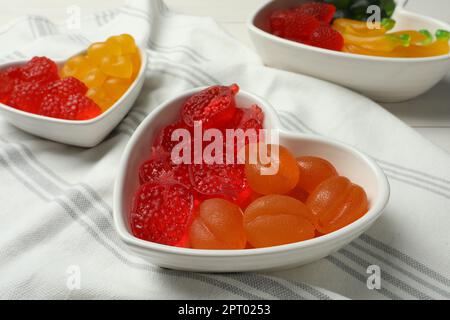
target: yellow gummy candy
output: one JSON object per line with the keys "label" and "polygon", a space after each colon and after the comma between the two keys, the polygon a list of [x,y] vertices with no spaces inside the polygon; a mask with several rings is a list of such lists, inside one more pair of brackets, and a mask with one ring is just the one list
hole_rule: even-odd
{"label": "yellow gummy candy", "polygon": [[421,46],[413,45],[408,48],[403,48],[395,50],[400,55],[404,57],[414,58],[425,57],[430,57],[434,56],[445,55],[450,52],[450,48],[448,42],[444,40],[435,40],[432,44],[425,46]]}
{"label": "yellow gummy candy", "polygon": [[88,56],[96,65],[100,64],[102,59],[106,56],[117,56],[121,54],[121,50],[120,46],[116,43],[112,43],[98,42],[99,43],[94,43],[90,45],[87,51]]}
{"label": "yellow gummy candy", "polygon": [[119,99],[128,89],[132,81],[129,79],[113,78],[109,78],[104,82],[103,87],[107,95],[113,99],[115,101]]}
{"label": "yellow gummy candy", "polygon": [[75,77],[79,79],[83,78],[84,76],[93,65],[89,58],[83,55],[79,55],[71,58],[67,61],[66,62],[60,72],[61,77],[67,77],[71,76]]}
{"label": "yellow gummy candy", "polygon": [[101,109],[103,113],[105,111],[113,105],[114,101],[108,95],[105,90],[101,87],[96,87],[98,88],[91,88],[87,91],[86,96],[93,100]]}
{"label": "yellow gummy candy", "polygon": [[139,72],[140,70],[141,64],[139,52],[137,52],[128,56],[130,59],[132,63],[133,67],[132,79],[134,80]]}

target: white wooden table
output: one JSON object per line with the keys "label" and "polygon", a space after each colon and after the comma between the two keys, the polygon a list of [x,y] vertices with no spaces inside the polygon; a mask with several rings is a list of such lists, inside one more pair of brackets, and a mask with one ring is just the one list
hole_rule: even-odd
{"label": "white wooden table", "polygon": [[[450,71],[446,78],[434,88],[423,96],[407,102],[395,104],[382,104],[385,108],[419,132],[424,136],[450,153]],[[251,47],[245,24],[249,15],[263,0],[165,0],[167,5],[174,11],[186,14],[212,17],[230,33],[244,44]],[[25,0],[14,0],[14,6],[3,6],[0,16],[1,24],[5,24],[19,16],[26,14],[38,14],[45,15],[56,21],[60,21],[66,17],[66,8],[71,5],[77,5],[81,7],[83,15],[97,11],[116,7],[122,4],[125,0],[72,0],[68,1],[38,0],[33,1]],[[414,12],[418,12],[441,19],[450,23],[450,0],[408,0],[407,9]]]}

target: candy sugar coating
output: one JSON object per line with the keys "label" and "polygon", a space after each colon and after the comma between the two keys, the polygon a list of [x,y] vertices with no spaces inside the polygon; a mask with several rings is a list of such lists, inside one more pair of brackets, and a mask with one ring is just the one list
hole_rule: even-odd
{"label": "candy sugar coating", "polygon": [[139,169],[139,179],[141,184],[149,182],[156,182],[175,183],[180,184],[190,189],[190,184],[188,166],[184,164],[175,164],[170,160],[170,155],[166,154],[159,154],[155,153],[152,158],[143,163]]}
{"label": "candy sugar coating", "polygon": [[196,190],[200,199],[216,198],[219,197],[231,200],[238,204],[245,203],[247,198],[250,196],[250,191],[245,177],[244,166],[239,164],[191,164],[189,167],[190,178],[192,187]]}
{"label": "candy sugar coating", "polygon": [[285,194],[294,188],[297,184],[299,180],[299,168],[296,160],[292,154],[285,147],[277,145],[265,145],[252,143],[246,146],[245,151],[245,172],[249,185],[255,192],[266,195],[269,194]]}
{"label": "candy sugar coating", "polygon": [[38,82],[42,84],[49,83],[58,80],[58,71],[57,66],[55,62],[46,57],[34,57],[22,67],[21,73],[21,77],[23,81],[32,82]]}
{"label": "candy sugar coating", "polygon": [[353,183],[347,178],[340,176],[336,176],[328,179],[321,183],[308,197],[306,204],[311,211],[318,219],[318,231],[322,234],[326,234],[337,230],[355,221],[364,215],[368,209],[368,201],[365,191],[359,186]]}
{"label": "candy sugar coating", "polygon": [[87,91],[86,95],[91,99],[101,108],[102,112],[105,112],[113,103],[113,99],[110,98],[106,92],[103,87],[94,87],[96,88],[91,88]]}
{"label": "candy sugar coating", "polygon": [[199,249],[244,249],[246,246],[246,236],[243,224],[243,214],[241,209],[236,205],[231,202],[221,199],[215,198],[203,201],[200,205],[198,214],[191,224],[189,232],[189,241],[192,248]]}
{"label": "candy sugar coating", "polygon": [[131,80],[129,79],[124,79],[111,77],[107,77],[103,83],[103,87],[106,92],[108,96],[115,100],[119,99],[128,89],[131,84]]}
{"label": "candy sugar coating", "polygon": [[62,78],[72,76],[77,78],[82,79],[90,69],[94,67],[93,61],[90,60],[87,56],[83,55],[77,55],[67,60],[63,67],[60,71],[60,75]]}
{"label": "candy sugar coating", "polygon": [[313,238],[315,235],[315,218],[309,209],[300,201],[288,196],[280,195],[268,195],[257,199],[246,208],[244,214],[244,225],[249,243],[253,247],[257,248],[273,246],[297,242]]}
{"label": "candy sugar coating", "polygon": [[322,158],[310,156],[303,156],[296,159],[298,163],[300,172],[300,177],[297,186],[298,187],[303,189],[309,193],[313,192],[314,190],[320,183],[329,178],[338,174],[334,166],[328,161]]}

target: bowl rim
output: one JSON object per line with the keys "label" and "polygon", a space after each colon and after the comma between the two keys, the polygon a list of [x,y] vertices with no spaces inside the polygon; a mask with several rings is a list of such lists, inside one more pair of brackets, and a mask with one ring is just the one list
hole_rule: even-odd
{"label": "bowl rim", "polygon": [[[450,51],[449,54],[430,57],[409,58],[407,57],[382,57],[356,54],[339,51],[329,50],[304,44],[278,37],[256,26],[254,22],[256,17],[268,6],[277,0],[268,0],[259,5],[255,11],[251,14],[246,23],[248,30],[285,47],[310,50],[322,54],[327,54],[346,59],[353,59],[365,61],[390,62],[408,63],[409,62],[428,62],[446,60],[450,60]],[[396,12],[416,18],[428,20],[429,22],[437,25],[441,25],[445,29],[450,31],[450,25],[443,21],[427,16],[411,12],[406,10],[402,7],[398,7]]]}
{"label": "bowl rim", "polygon": [[280,122],[275,110],[267,101],[251,93],[242,90],[239,92],[253,98],[264,106],[264,110],[269,110],[268,115],[276,118],[271,118],[274,124],[273,129],[279,130],[279,134],[293,138],[307,139],[323,143],[332,144],[350,153],[364,161],[375,176],[378,187],[378,193],[367,213],[356,221],[338,230],[323,236],[299,242],[265,248],[230,250],[212,250],[183,248],[155,243],[137,238],[128,231],[126,217],[127,213],[122,212],[123,196],[120,192],[123,188],[125,179],[128,173],[128,163],[132,153],[143,133],[156,115],[162,112],[165,108],[183,97],[187,97],[205,87],[199,87],[184,92],[162,103],[145,118],[137,128],[128,142],[123,153],[114,187],[113,204],[113,214],[114,226],[122,241],[132,247],[150,252],[188,257],[217,258],[227,258],[249,256],[256,256],[276,254],[302,249],[311,249],[336,240],[348,239],[358,232],[371,225],[382,213],[388,202],[390,191],[389,183],[384,173],[374,160],[351,146],[333,139],[323,137],[316,135],[290,132],[280,129]]}
{"label": "bowl rim", "polygon": [[[132,83],[117,101],[107,110],[96,117],[88,120],[72,120],[62,119],[44,116],[20,110],[2,103],[0,103],[0,110],[16,114],[20,116],[25,116],[35,120],[42,121],[49,123],[53,123],[73,125],[89,125],[101,121],[110,114],[115,112],[120,106],[128,95],[135,89],[141,79],[145,76],[145,72],[147,67],[148,59],[146,51],[138,46],[138,51],[139,49],[141,63],[139,71]],[[9,67],[14,66],[21,65],[30,60],[18,60],[16,61],[8,62],[0,65],[0,70],[3,70]],[[52,60],[58,65],[59,65],[66,61],[71,57],[86,53],[87,49],[84,49],[72,55],[67,59],[58,59]]]}

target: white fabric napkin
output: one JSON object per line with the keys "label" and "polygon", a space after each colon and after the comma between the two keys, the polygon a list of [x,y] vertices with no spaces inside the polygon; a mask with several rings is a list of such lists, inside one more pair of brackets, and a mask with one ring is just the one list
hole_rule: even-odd
{"label": "white fabric napkin", "polygon": [[[207,298],[240,299],[330,299],[346,297],[360,299],[449,299],[450,293],[450,157],[372,101],[340,87],[305,76],[264,67],[257,55],[224,32],[212,19],[180,15],[170,12],[161,1],[135,0],[115,10],[103,12],[82,20],[81,30],[70,30],[39,16],[27,16],[0,30],[1,62],[43,54],[52,58],[67,57],[95,41],[103,40],[112,34],[131,33],[149,53],[149,66],[143,91],[131,112],[105,141],[95,148],[82,149],[52,142],[24,133],[0,118],[0,298],[125,299]],[[160,103],[189,88],[219,83],[229,84],[235,82],[244,89],[263,96],[277,108],[285,129],[325,135],[353,145],[375,158],[388,175],[392,190],[391,200],[384,214],[368,232],[342,250],[320,261],[298,268],[280,272],[214,275],[173,271],[158,268],[128,253],[112,227],[112,198],[115,173],[123,150],[133,131],[146,115]],[[369,265],[378,265],[381,270],[381,289],[369,290],[366,283],[369,275],[366,271]]]}

